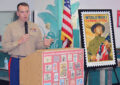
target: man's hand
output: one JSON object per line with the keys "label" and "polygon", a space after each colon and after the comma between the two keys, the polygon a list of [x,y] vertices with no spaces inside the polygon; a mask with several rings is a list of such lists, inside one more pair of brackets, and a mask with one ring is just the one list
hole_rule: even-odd
{"label": "man's hand", "polygon": [[44,44],[46,47],[50,47],[51,43],[55,40],[51,39],[47,39],[45,36],[44,40]]}
{"label": "man's hand", "polygon": [[18,41],[18,44],[21,44],[27,41],[28,40],[30,35],[28,34],[23,35]]}
{"label": "man's hand", "polygon": [[91,60],[94,61],[96,61],[96,56],[94,54],[92,57],[91,55]]}

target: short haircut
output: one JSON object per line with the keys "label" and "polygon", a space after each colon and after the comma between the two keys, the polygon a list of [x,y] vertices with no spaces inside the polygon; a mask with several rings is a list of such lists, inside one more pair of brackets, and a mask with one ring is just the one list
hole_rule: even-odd
{"label": "short haircut", "polygon": [[95,23],[91,28],[91,30],[94,34],[95,33],[94,30],[94,28],[95,30],[97,26],[101,26],[102,28],[103,33],[105,30],[105,26],[103,24],[99,23]]}
{"label": "short haircut", "polygon": [[18,10],[20,5],[25,6],[27,6],[29,9],[29,7],[28,3],[24,2],[22,2],[18,4],[17,7],[17,12]]}

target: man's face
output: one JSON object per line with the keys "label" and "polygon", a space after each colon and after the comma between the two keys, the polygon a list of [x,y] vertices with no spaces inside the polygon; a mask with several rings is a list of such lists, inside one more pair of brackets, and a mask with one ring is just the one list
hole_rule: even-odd
{"label": "man's face", "polygon": [[94,30],[95,34],[100,35],[103,33],[102,27],[101,26],[97,26]]}
{"label": "man's face", "polygon": [[26,21],[29,19],[29,13],[30,15],[29,8],[28,6],[24,6],[20,5],[17,12],[17,15],[21,21],[25,22]]}

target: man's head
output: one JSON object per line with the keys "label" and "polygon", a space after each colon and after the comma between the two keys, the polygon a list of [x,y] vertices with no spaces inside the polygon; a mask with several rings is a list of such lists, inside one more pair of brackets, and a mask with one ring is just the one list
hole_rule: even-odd
{"label": "man's head", "polygon": [[28,20],[29,18],[30,11],[29,10],[29,5],[27,3],[23,2],[21,4],[20,2],[17,6],[17,16],[20,18],[18,19],[24,22]]}
{"label": "man's head", "polygon": [[91,27],[91,31],[96,34],[101,35],[105,30],[105,29],[104,25],[100,24],[101,23],[97,23],[95,24]]}

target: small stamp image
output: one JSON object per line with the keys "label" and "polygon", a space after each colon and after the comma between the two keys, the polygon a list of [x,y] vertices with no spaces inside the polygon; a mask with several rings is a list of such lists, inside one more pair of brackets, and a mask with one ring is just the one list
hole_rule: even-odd
{"label": "small stamp image", "polygon": [[60,85],[65,85],[65,83],[64,79],[60,79]]}
{"label": "small stamp image", "polygon": [[72,56],[73,58],[72,54],[68,54],[68,61],[72,61]]}
{"label": "small stamp image", "polygon": [[58,81],[58,73],[55,73],[54,76],[54,81]]}
{"label": "small stamp image", "polygon": [[51,85],[51,83],[44,83],[44,85]]}
{"label": "small stamp image", "polygon": [[78,54],[78,57],[80,61],[83,57],[83,54],[81,53],[82,54]]}
{"label": "small stamp image", "polygon": [[76,62],[77,62],[78,56],[78,54],[73,54],[73,61]]}
{"label": "small stamp image", "polygon": [[69,62],[69,70],[73,70],[73,62]]}
{"label": "small stamp image", "polygon": [[57,63],[54,63],[53,66],[53,72],[57,72]]}
{"label": "small stamp image", "polygon": [[51,80],[51,73],[48,73],[44,74],[44,81],[48,81]]}
{"label": "small stamp image", "polygon": [[45,65],[45,72],[53,71],[52,70],[52,65]]}
{"label": "small stamp image", "polygon": [[51,63],[52,61],[52,56],[46,56],[48,57],[44,57],[44,63]]}
{"label": "small stamp image", "polygon": [[75,78],[75,71],[73,69],[71,72],[71,77],[72,79]]}
{"label": "small stamp image", "polygon": [[54,56],[53,62],[54,61],[56,63],[60,61],[59,58],[60,60],[60,56]]}
{"label": "small stamp image", "polygon": [[77,69],[76,74],[77,77],[82,75],[82,70],[78,70]]}
{"label": "small stamp image", "polygon": [[61,62],[66,62],[67,60],[67,59],[66,55],[61,55]]}
{"label": "small stamp image", "polygon": [[76,80],[76,85],[82,85],[83,83],[83,79],[81,78]]}
{"label": "small stamp image", "polygon": [[67,63],[65,61],[64,63],[60,63],[60,78],[66,78],[67,76]]}
{"label": "small stamp image", "polygon": [[76,63],[75,64],[75,69],[80,69],[80,63],[78,62]]}

